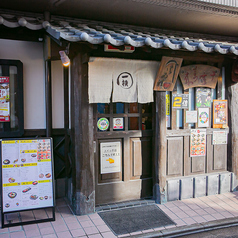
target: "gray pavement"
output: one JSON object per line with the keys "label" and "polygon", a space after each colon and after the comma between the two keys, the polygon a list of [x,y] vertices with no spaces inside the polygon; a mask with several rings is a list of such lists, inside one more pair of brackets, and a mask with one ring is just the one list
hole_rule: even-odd
{"label": "gray pavement", "polygon": [[[117,236],[114,234],[97,213],[88,215],[78,216],[73,213],[68,204],[66,199],[62,198],[56,200],[56,221],[14,227],[8,228],[0,229],[0,238],[29,238],[33,237],[54,238],[65,238],[72,237],[89,238],[140,237],[224,237],[228,237],[230,236],[222,236],[226,234],[216,230],[221,227],[235,226],[229,229],[233,232],[230,237],[236,237],[238,221],[238,192],[234,192],[232,193],[228,193],[215,195],[204,197],[187,199],[182,201],[173,201],[162,205],[158,203],[158,207],[166,213],[176,224],[171,226],[161,227],[148,230],[142,230],[135,232]],[[49,215],[49,210],[44,211],[40,210],[33,211],[28,211],[27,213],[21,214],[21,219],[27,221],[37,217],[42,218]],[[6,219],[16,222],[19,218],[19,216],[13,216]],[[217,231],[219,236],[215,236]],[[188,233],[194,233],[192,236]]]}

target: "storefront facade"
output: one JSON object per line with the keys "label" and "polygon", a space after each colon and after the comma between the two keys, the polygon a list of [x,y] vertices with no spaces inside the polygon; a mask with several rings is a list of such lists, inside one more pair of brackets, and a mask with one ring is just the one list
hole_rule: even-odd
{"label": "storefront facade", "polygon": [[[11,19],[2,15],[4,19],[2,27],[7,30],[13,21],[17,27],[25,28],[42,36],[42,42],[37,42],[28,53],[27,49],[32,42],[1,39],[0,59],[11,66],[10,58],[21,61],[26,74],[22,74],[24,86],[23,92],[24,106],[18,106],[25,118],[19,134],[10,134],[11,130],[3,128],[2,132],[7,131],[2,137],[20,137],[53,136],[55,145],[60,149],[55,151],[55,156],[59,158],[55,164],[55,169],[58,174],[58,193],[67,196],[76,214],[88,214],[94,212],[96,206],[150,197],[159,203],[232,191],[236,189],[237,162],[236,145],[236,124],[235,120],[237,87],[231,74],[236,72],[232,67],[238,54],[235,37],[227,37],[227,43],[217,36],[203,35],[203,40],[197,40],[201,35],[194,34],[188,39],[185,32],[171,32],[172,37],[165,34],[161,35],[158,29],[145,28],[71,19],[65,19],[58,17],[31,19],[26,18],[16,21],[16,17]],[[63,70],[58,51],[66,49],[71,62],[71,67]],[[226,110],[220,111],[223,116],[224,122],[214,120],[219,118],[213,108],[215,99],[225,103]],[[17,43],[21,44],[22,54],[16,54],[14,47]],[[8,76],[10,70],[1,70],[1,76]],[[35,77],[34,70],[40,70],[34,82],[30,79]],[[180,104],[184,96],[184,108]],[[221,137],[226,139],[221,142]]]}

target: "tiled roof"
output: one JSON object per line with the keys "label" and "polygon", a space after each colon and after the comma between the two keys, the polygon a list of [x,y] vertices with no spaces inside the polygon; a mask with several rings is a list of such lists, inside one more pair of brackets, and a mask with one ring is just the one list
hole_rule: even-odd
{"label": "tiled roof", "polygon": [[0,24],[10,28],[21,27],[27,27],[28,29],[35,30],[45,29],[51,36],[58,40],[63,39],[70,42],[88,42],[92,44],[110,44],[114,46],[130,45],[136,47],[141,47],[146,46],[158,49],[159,48],[168,48],[175,50],[184,49],[190,51],[203,51],[207,53],[216,52],[223,54],[231,53],[232,54],[238,55],[238,42],[237,38],[231,37],[209,35],[194,33],[173,31],[155,28],[141,27],[136,26],[119,24],[77,19],[67,18],[52,16],[50,21],[45,21],[43,16],[39,15],[35,17],[23,15],[8,15],[0,13]]}

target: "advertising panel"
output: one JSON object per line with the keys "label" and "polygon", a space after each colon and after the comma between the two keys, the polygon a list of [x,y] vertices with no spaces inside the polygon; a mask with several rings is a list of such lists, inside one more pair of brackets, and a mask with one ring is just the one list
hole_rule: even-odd
{"label": "advertising panel", "polygon": [[8,140],[2,140],[1,145],[2,185],[2,212],[8,212],[26,210],[49,207],[54,207],[53,181],[52,152],[51,139],[19,139]]}

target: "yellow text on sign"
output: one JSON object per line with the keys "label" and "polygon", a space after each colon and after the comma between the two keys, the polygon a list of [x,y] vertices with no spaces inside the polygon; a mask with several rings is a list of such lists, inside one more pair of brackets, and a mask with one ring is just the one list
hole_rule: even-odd
{"label": "yellow text on sign", "polygon": [[174,98],[173,107],[181,107],[182,106],[181,102],[182,104],[182,97],[176,97]]}

